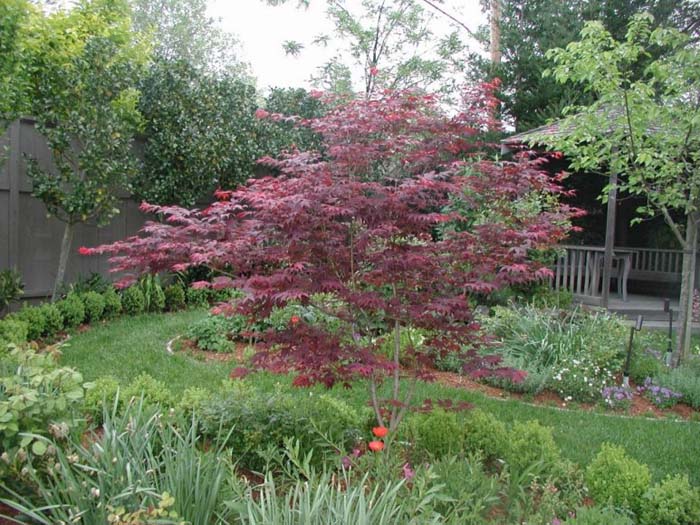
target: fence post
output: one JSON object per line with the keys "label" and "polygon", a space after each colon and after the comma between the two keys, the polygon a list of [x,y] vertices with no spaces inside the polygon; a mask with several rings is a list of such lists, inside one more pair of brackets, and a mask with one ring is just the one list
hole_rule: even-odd
{"label": "fence post", "polygon": [[20,189],[20,176],[21,146],[20,142],[21,120],[16,120],[11,124],[9,129],[10,141],[10,148],[7,166],[8,171],[9,191],[8,236],[9,244],[8,248],[9,252],[9,268],[18,268],[19,262],[19,229]]}

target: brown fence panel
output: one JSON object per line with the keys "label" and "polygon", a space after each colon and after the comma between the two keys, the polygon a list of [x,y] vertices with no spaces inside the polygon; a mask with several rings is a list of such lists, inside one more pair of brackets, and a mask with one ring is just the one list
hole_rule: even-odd
{"label": "brown fence panel", "polygon": [[[26,157],[36,158],[43,168],[51,168],[51,155],[45,140],[34,128],[34,122],[30,119],[23,119],[13,123],[0,139],[0,232],[0,270],[13,267],[19,269],[25,284],[25,299],[50,296],[57,268],[63,229],[63,223],[54,218],[49,218],[44,204],[31,195],[32,185],[26,174]],[[106,257],[82,257],[76,252],[79,246],[92,246],[121,239],[136,233],[147,218],[138,210],[138,205],[125,195],[121,201],[120,212],[109,225],[98,229],[95,225],[79,225],[76,229],[66,274],[66,282],[72,282],[82,275],[97,272],[107,276],[108,265]]]}

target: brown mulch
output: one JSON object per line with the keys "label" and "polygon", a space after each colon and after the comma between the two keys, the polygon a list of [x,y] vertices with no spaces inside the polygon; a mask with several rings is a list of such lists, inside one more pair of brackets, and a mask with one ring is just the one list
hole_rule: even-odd
{"label": "brown mulch", "polygon": [[197,360],[207,362],[218,362],[243,361],[247,344],[238,342],[236,343],[232,352],[221,352],[201,350],[193,340],[182,338],[175,342],[174,351],[179,352],[183,352]]}
{"label": "brown mulch", "polygon": [[[662,409],[657,407],[647,398],[636,392],[636,386],[631,382],[630,387],[635,393],[630,407],[624,411],[605,411],[613,414],[657,418],[676,417],[686,420],[700,416],[700,412],[687,405],[679,403],[668,409]],[[436,371],[432,373],[438,382],[451,387],[480,392],[492,398],[524,400],[524,394],[510,392],[493,386],[482,384],[456,373]],[[543,391],[527,401],[536,405],[553,406],[564,409],[571,406],[571,402],[567,404],[557,393],[550,391]],[[576,403],[575,407],[580,410],[591,411],[595,409],[597,405],[589,403]]]}

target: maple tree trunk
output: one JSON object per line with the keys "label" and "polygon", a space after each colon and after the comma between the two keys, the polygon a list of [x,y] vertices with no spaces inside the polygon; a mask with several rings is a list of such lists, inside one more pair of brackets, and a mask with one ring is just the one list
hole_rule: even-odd
{"label": "maple tree trunk", "polygon": [[672,358],[672,365],[677,366],[681,361],[685,359],[690,347],[692,328],[692,316],[693,292],[695,285],[695,274],[697,254],[697,241],[698,231],[696,219],[694,214],[690,214],[687,219],[686,230],[686,235],[683,252],[681,291],[679,302],[679,319],[675,352]]}
{"label": "maple tree trunk", "polygon": [[51,301],[53,302],[57,301],[60,288],[64,281],[66,269],[74,232],[74,225],[70,223],[65,224],[63,239],[62,240],[58,267],[55,281]]}

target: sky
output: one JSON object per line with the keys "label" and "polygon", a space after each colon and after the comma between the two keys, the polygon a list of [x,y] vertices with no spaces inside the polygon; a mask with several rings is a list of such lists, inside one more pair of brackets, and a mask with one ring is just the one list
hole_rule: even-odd
{"label": "sky", "polygon": [[[250,66],[260,88],[275,86],[311,88],[309,80],[319,66],[339,52],[338,46],[329,45],[326,49],[311,45],[312,38],[320,33],[333,34],[332,26],[325,16],[325,0],[311,0],[309,9],[296,9],[297,0],[290,0],[286,5],[275,7],[268,6],[263,0],[208,0],[209,15],[219,19],[222,27],[238,36],[242,45],[242,57]],[[487,20],[481,11],[478,0],[446,0],[441,6],[466,24],[470,29],[475,30]],[[286,56],[282,44],[289,39],[307,44],[298,57]],[[453,27],[442,15],[436,15],[434,34],[448,33]],[[348,7],[359,7],[361,0],[345,0]]]}

